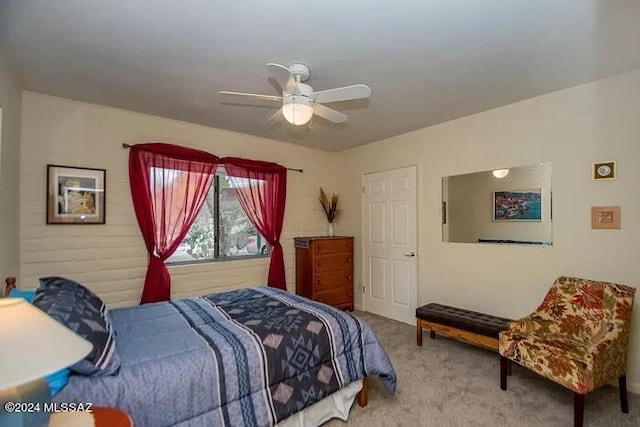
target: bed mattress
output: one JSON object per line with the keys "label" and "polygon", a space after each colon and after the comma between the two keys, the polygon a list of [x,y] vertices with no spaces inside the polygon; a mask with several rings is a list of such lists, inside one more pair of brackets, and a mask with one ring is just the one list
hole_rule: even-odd
{"label": "bed mattress", "polygon": [[93,377],[71,376],[68,384],[53,400],[59,402],[91,402],[98,406],[118,407],[128,412],[137,426],[272,426],[350,384],[367,376],[379,376],[390,393],[395,391],[396,375],[387,355],[369,326],[350,314],[273,288],[256,287],[201,297],[113,310],[111,314],[121,366],[117,375]]}

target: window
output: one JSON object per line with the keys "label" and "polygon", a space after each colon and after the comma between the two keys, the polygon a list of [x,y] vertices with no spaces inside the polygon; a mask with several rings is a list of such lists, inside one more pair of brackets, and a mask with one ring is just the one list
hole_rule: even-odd
{"label": "window", "polygon": [[244,257],[269,256],[269,246],[266,240],[255,229],[249,220],[239,202],[229,179],[226,175],[219,173],[215,177],[203,206],[185,238],[173,255],[168,259],[166,263],[184,263],[236,259]]}

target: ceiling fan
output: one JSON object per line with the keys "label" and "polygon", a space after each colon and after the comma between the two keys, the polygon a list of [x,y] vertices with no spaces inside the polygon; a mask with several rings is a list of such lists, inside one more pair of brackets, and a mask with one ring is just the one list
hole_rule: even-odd
{"label": "ceiling fan", "polygon": [[274,63],[269,63],[266,68],[282,88],[282,96],[275,96],[227,91],[219,91],[218,94],[227,96],[240,97],[251,99],[271,101],[281,103],[282,108],[268,119],[268,123],[273,124],[283,119],[292,124],[299,126],[308,123],[314,114],[335,123],[344,123],[347,119],[347,115],[323,105],[323,103],[328,103],[367,98],[371,95],[371,90],[368,86],[361,84],[319,91],[314,91],[312,87],[303,83],[309,79],[310,69],[307,65],[300,63],[291,63],[288,67]]}

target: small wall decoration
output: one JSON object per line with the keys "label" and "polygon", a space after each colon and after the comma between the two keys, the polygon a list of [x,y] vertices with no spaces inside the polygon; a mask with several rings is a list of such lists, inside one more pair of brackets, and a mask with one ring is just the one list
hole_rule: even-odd
{"label": "small wall decoration", "polygon": [[594,162],[592,168],[592,176],[594,180],[614,180],[616,177],[616,161],[603,161],[601,162]]}
{"label": "small wall decoration", "polygon": [[621,229],[621,210],[619,206],[605,206],[603,207],[591,207],[591,229]]}
{"label": "small wall decoration", "polygon": [[105,224],[105,183],[106,169],[83,168],[54,165],[47,165],[47,224]]}
{"label": "small wall decoration", "polygon": [[541,188],[527,190],[521,190],[501,191],[493,193],[493,221],[542,221],[541,196]]}

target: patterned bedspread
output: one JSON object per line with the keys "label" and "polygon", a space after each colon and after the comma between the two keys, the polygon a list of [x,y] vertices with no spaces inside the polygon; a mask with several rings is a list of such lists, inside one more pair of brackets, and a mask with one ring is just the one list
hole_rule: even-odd
{"label": "patterned bedspread", "polygon": [[58,402],[92,402],[96,405],[120,407],[129,413],[137,426],[270,426],[314,403],[352,382],[367,376],[380,376],[387,391],[394,394],[396,375],[388,357],[370,327],[352,315],[276,289],[257,287],[201,297],[115,310],[111,311],[121,365],[118,375],[98,377],[72,376],[67,386],[53,399]]}

